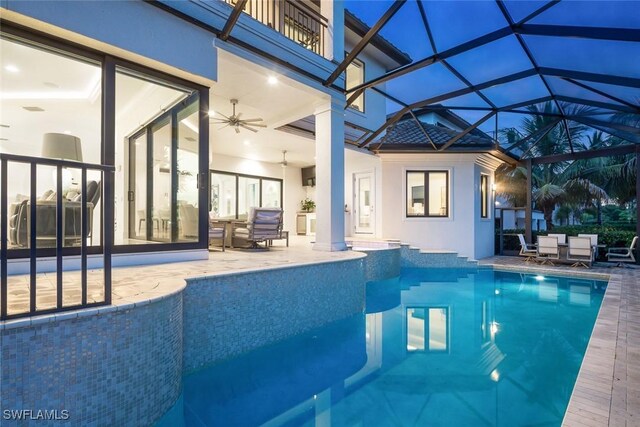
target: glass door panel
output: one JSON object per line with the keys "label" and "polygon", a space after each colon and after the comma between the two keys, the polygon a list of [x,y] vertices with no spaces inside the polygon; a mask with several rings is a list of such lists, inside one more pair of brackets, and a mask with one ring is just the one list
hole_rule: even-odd
{"label": "glass door panel", "polygon": [[177,213],[178,227],[178,240],[183,241],[198,241],[198,198],[199,194],[198,187],[198,145],[199,141],[198,128],[198,101],[188,105],[182,110],[177,113],[178,128],[177,145],[177,199],[178,209]]}
{"label": "glass door panel", "polygon": [[219,219],[236,219],[236,176],[228,174],[212,172],[211,175],[211,217]]}
{"label": "glass door panel", "polygon": [[171,119],[166,119],[152,129],[152,141],[150,145],[152,148],[152,181],[149,187],[151,191],[152,211],[152,220],[153,224],[151,236],[151,240],[160,241],[171,241],[171,216],[172,194],[172,152],[171,129]]}
{"label": "glass door panel", "polygon": [[148,147],[146,130],[141,133],[129,139],[129,188],[128,192],[129,216],[129,239],[147,240],[147,222],[149,219],[147,201],[147,175],[148,171],[147,164],[147,147]]}
{"label": "glass door panel", "polygon": [[369,172],[370,173],[359,173],[355,174],[355,187],[354,192],[356,200],[354,204],[355,208],[355,233],[374,233],[375,227],[374,219],[375,217],[374,207],[373,174]]}
{"label": "glass door panel", "polygon": [[256,178],[243,177],[241,176],[238,180],[238,219],[247,219],[248,213],[251,207],[260,207],[260,180]]}
{"label": "glass door panel", "polygon": [[281,199],[282,191],[281,187],[282,185],[281,181],[274,180],[262,179],[262,200],[261,207],[281,207]]}

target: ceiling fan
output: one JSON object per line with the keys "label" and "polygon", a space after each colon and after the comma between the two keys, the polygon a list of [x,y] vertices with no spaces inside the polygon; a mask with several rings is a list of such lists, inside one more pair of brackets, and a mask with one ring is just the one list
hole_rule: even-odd
{"label": "ceiling fan", "polygon": [[260,118],[246,119],[240,119],[242,113],[236,113],[236,106],[238,103],[238,99],[231,99],[230,101],[233,106],[233,111],[231,116],[227,117],[227,116],[216,111],[215,115],[220,117],[213,117],[209,119],[215,124],[225,124],[220,129],[230,126],[234,128],[236,133],[240,133],[240,127],[254,132],[259,131],[253,127],[259,127],[266,128],[266,124],[262,123],[258,123],[264,120]]}
{"label": "ceiling fan", "polygon": [[286,155],[287,151],[285,150],[282,151],[283,156],[283,160],[280,163],[280,164],[282,168],[286,168],[288,165],[288,161],[286,159]]}

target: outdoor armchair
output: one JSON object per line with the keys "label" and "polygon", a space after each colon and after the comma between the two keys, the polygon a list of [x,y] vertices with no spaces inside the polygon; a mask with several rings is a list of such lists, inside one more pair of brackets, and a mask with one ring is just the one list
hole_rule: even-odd
{"label": "outdoor armchair", "polygon": [[559,253],[558,238],[555,236],[538,236],[537,251],[537,255],[536,259],[540,261],[544,264],[548,262],[553,265],[553,260],[558,260],[560,257]]}
{"label": "outdoor armchair", "polygon": [[592,245],[592,240],[588,237],[576,237],[570,236],[567,254],[567,260],[575,262],[570,267],[575,267],[581,265],[587,268],[591,267],[593,260],[593,255],[594,251]]}
{"label": "outdoor armchair", "polygon": [[524,234],[518,234],[519,241],[521,247],[519,255],[525,257],[525,262],[535,259],[537,255],[537,250],[534,244],[527,244],[523,235]]}
{"label": "outdoor armchair", "polygon": [[617,263],[617,266],[622,266],[626,263],[635,263],[636,261],[633,252],[638,240],[638,236],[635,236],[632,241],[628,248],[610,248],[607,253],[607,257],[608,261]]}
{"label": "outdoor armchair", "polygon": [[233,228],[232,237],[232,247],[241,246],[248,246],[251,248],[258,248],[258,243],[281,238],[283,225],[283,211],[279,208],[255,208],[251,207],[246,223],[235,223]]}

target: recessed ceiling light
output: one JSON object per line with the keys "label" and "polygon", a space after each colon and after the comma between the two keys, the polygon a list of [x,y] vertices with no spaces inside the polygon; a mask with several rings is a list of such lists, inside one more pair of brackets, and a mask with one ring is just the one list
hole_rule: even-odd
{"label": "recessed ceiling light", "polygon": [[267,81],[270,85],[274,85],[278,83],[278,81],[277,77],[273,76],[269,76]]}
{"label": "recessed ceiling light", "polygon": [[17,73],[21,70],[15,65],[13,64],[9,64],[4,67],[6,71],[13,73]]}
{"label": "recessed ceiling light", "polygon": [[249,140],[244,140],[244,142],[243,142],[245,146],[249,146],[251,144]]}
{"label": "recessed ceiling light", "polygon": [[210,117],[214,117],[215,115],[215,111],[213,110],[209,110],[208,112],[208,116]]}

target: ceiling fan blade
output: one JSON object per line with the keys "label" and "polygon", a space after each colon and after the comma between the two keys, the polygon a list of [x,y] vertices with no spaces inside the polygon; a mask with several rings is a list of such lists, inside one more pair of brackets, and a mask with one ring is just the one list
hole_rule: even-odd
{"label": "ceiling fan blade", "polygon": [[[235,126],[235,130],[236,134],[239,134],[240,132],[239,128],[237,127],[239,126]],[[242,126],[241,124],[240,126]]]}
{"label": "ceiling fan blade", "polygon": [[242,112],[239,112],[239,114],[238,112],[236,116],[235,114],[235,119],[238,120],[239,120],[241,115],[242,115]]}
{"label": "ceiling fan blade", "polygon": [[210,122],[215,124],[220,123],[229,123],[229,120],[220,118],[216,118],[214,119],[210,119]]}
{"label": "ceiling fan blade", "polygon": [[254,122],[263,121],[263,119],[259,118],[255,118],[251,119],[247,119],[241,120],[244,122]]}
{"label": "ceiling fan blade", "polygon": [[259,132],[257,130],[250,127],[246,125],[241,123],[241,124],[238,125],[240,126],[255,133]]}
{"label": "ceiling fan blade", "polygon": [[250,126],[265,128],[268,126],[266,124],[258,123],[246,123]]}
{"label": "ceiling fan blade", "polygon": [[221,130],[229,126],[229,123],[226,124],[218,129],[219,130]]}
{"label": "ceiling fan blade", "polygon": [[[225,115],[219,112],[215,111],[215,115],[218,116],[218,115],[223,117],[224,118],[228,120],[230,118]],[[216,118],[218,117],[213,116],[215,117],[211,118],[212,119]]]}

